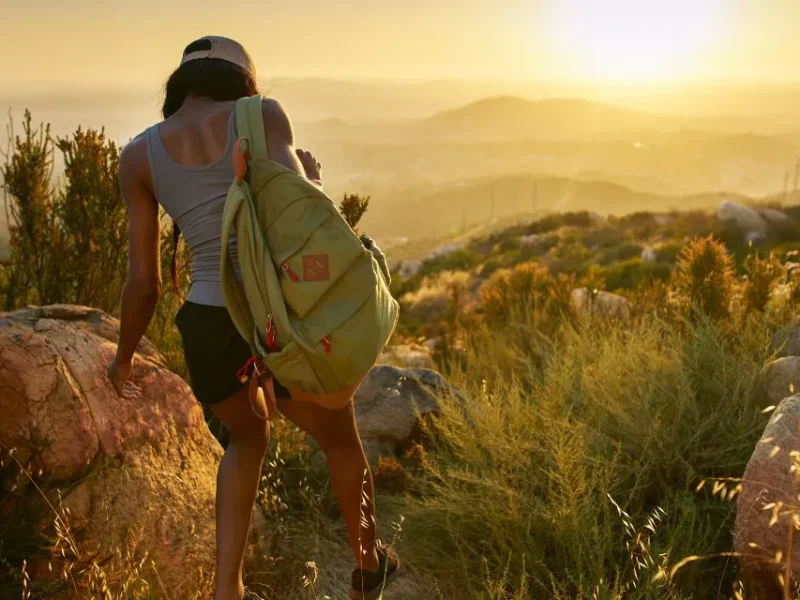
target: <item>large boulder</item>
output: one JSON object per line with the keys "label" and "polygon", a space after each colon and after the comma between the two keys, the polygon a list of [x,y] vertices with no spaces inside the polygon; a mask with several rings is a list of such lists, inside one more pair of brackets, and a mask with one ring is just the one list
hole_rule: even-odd
{"label": "large boulder", "polygon": [[720,220],[731,223],[744,233],[748,240],[753,241],[761,240],[766,238],[768,229],[768,224],[765,218],[756,209],[730,201],[726,201],[721,204],[716,214]]}
{"label": "large boulder", "polygon": [[[203,413],[185,382],[166,368],[165,359],[150,342],[143,341],[137,354],[134,381],[142,387],[142,398],[131,400],[118,397],[104,374],[115,352],[119,323],[100,311],[84,307],[52,306],[0,314],[0,442],[4,448],[15,448],[15,459],[24,466],[31,479],[23,476],[16,462],[6,460],[6,471],[0,471],[0,520],[29,521],[31,539],[63,537],[66,526],[75,545],[61,558],[59,545],[41,547],[27,559],[38,580],[58,577],[65,562],[97,561],[101,565],[126,556],[132,563],[147,559],[141,573],[170,598],[193,597],[200,585],[207,585],[214,568],[214,513],[215,477],[222,450],[204,422]],[[58,513],[60,534],[56,535],[54,510]],[[81,568],[73,570],[79,586]]]}
{"label": "large boulder", "polygon": [[758,212],[768,223],[780,225],[789,223],[790,219],[785,213],[777,209],[766,207],[764,208],[760,208]]}
{"label": "large boulder", "polygon": [[791,357],[780,358],[768,364],[765,369],[765,390],[770,404],[776,405],[786,398],[796,393],[800,392],[800,357],[796,356],[789,356]]}
{"label": "large boulder", "polygon": [[[748,593],[746,597],[767,600],[784,598],[777,584],[777,575],[784,570],[788,559],[795,580],[800,580],[800,546],[797,542],[798,533],[793,523],[798,514],[794,500],[797,494],[797,475],[792,471],[797,459],[794,455],[800,450],[800,395],[795,395],[782,401],[770,419],[744,473],[741,492],[738,499],[734,538],[735,551],[739,554],[743,580]],[[786,556],[790,545],[790,530],[793,540],[791,556]],[[781,564],[774,560],[779,551],[783,556]]]}
{"label": "large boulder", "polygon": [[581,316],[591,316],[621,320],[626,320],[630,318],[632,310],[631,302],[624,297],[604,291],[592,291],[587,288],[574,289],[571,294],[570,303],[574,312]]}
{"label": "large boulder", "polygon": [[403,449],[416,432],[421,418],[441,412],[438,398],[460,394],[439,374],[429,369],[400,369],[390,366],[383,365],[374,367],[355,395],[356,416],[360,435],[366,452],[373,464],[380,455],[392,455]]}
{"label": "large boulder", "polygon": [[800,356],[800,323],[795,323],[794,325],[780,330],[773,336],[771,344],[771,351],[781,357],[796,356]]}

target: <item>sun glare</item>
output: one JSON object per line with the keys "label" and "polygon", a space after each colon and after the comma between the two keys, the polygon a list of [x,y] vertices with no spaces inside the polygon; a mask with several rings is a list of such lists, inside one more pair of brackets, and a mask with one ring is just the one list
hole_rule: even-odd
{"label": "sun glare", "polygon": [[699,67],[723,30],[727,10],[724,0],[559,0],[549,4],[548,29],[575,75],[585,78],[633,81],[648,81],[688,77]]}

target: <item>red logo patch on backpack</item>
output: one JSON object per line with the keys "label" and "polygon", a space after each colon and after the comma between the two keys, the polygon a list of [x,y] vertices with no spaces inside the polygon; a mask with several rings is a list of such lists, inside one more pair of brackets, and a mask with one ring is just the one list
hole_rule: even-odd
{"label": "red logo patch on backpack", "polygon": [[315,282],[328,281],[330,278],[329,263],[329,257],[326,253],[319,255],[311,255],[303,256],[303,280],[309,282]]}

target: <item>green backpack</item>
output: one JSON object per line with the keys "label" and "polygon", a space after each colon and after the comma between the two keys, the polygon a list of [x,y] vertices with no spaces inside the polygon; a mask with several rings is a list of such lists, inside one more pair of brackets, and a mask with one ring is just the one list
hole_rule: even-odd
{"label": "green backpack", "polygon": [[[332,201],[324,193],[300,175],[269,158],[262,116],[262,96],[240,99],[236,105],[237,140],[234,157],[237,176],[229,190],[223,213],[221,279],[227,307],[237,330],[252,347],[254,357],[242,370],[243,381],[251,363],[261,363],[296,399],[312,401],[332,409],[345,406],[381,354],[394,331],[400,307],[391,294],[384,256],[356,235]],[[230,233],[235,230],[242,285],[237,281],[229,251]]]}

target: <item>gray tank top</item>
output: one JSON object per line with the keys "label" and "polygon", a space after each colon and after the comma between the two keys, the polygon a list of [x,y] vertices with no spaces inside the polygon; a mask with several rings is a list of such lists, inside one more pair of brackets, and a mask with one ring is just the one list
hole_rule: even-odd
{"label": "gray tank top", "polygon": [[[191,257],[191,285],[187,300],[194,303],[215,306],[225,306],[225,300],[220,281],[221,229],[223,210],[228,190],[234,178],[231,153],[235,136],[235,120],[232,112],[228,127],[228,138],[225,154],[213,164],[199,167],[184,166],[177,163],[169,156],[159,134],[158,123],[146,131],[146,144],[156,199],[180,228],[189,249]],[[230,251],[234,262],[235,273],[239,273],[235,235],[231,235]]]}

